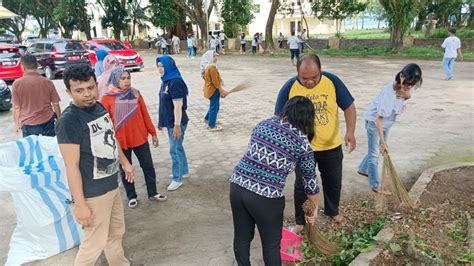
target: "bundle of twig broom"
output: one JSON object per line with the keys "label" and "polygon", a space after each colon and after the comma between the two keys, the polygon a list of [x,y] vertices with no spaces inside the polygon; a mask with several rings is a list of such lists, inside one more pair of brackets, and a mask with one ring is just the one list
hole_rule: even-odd
{"label": "bundle of twig broom", "polygon": [[[336,244],[328,240],[318,229],[315,224],[314,227],[308,223],[306,225],[306,231],[308,238],[312,245],[314,249],[327,256],[335,255],[342,251],[342,248]],[[303,209],[307,216],[312,216],[316,207],[313,202],[307,199],[303,205]]]}

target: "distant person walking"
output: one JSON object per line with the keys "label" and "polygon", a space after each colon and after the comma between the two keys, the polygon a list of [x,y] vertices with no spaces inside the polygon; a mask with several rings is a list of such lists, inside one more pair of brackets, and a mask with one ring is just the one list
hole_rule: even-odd
{"label": "distant person walking", "polygon": [[453,79],[453,69],[455,60],[459,56],[460,60],[463,61],[463,55],[461,51],[461,43],[460,39],[456,35],[456,29],[452,27],[449,31],[449,36],[443,42],[441,46],[445,51],[443,59],[443,66],[446,76],[446,80],[450,80]]}
{"label": "distant person walking", "polygon": [[281,49],[283,48],[284,37],[281,31],[279,34],[278,41],[280,50]]}
{"label": "distant person walking", "polygon": [[221,32],[219,34],[219,39],[220,39],[222,52],[224,53],[225,47],[225,39],[228,39],[226,35],[222,29]]}
{"label": "distant person walking", "polygon": [[156,45],[159,52],[161,49],[161,53],[164,55],[168,53],[167,49],[168,45],[168,44],[165,38],[161,36],[160,35],[159,39],[156,44]]}
{"label": "distant person walking", "polygon": [[153,40],[150,35],[147,36],[148,48],[151,49],[152,48]]}
{"label": "distant person walking", "polygon": [[193,58],[195,57],[194,48],[194,39],[192,35],[193,34],[188,34],[187,40],[188,56],[188,57]]}
{"label": "distant person walking", "polygon": [[37,73],[37,58],[33,55],[26,55],[21,58],[22,68],[24,76],[18,79],[13,83],[12,94],[13,113],[16,132],[22,131],[24,137],[31,135],[36,135],[55,136],[54,128],[56,119],[60,117],[61,113],[61,109],[59,104],[60,98],[52,81],[43,77]]}
{"label": "distant person walking", "polygon": [[247,34],[243,33],[241,35],[241,45],[240,54],[245,54],[246,52],[246,44],[247,40],[246,35]]}
{"label": "distant person walking", "polygon": [[257,32],[253,37],[251,43],[252,51],[252,55],[255,55],[257,51],[258,47],[258,40],[259,36]]}
{"label": "distant person walking", "polygon": [[202,57],[200,65],[201,74],[205,82],[203,87],[204,97],[210,100],[209,110],[206,114],[202,123],[207,126],[208,130],[212,132],[219,131],[223,130],[222,126],[217,123],[217,116],[219,111],[220,105],[220,98],[225,98],[229,93],[223,88],[222,81],[221,77],[216,65],[219,56],[220,55],[213,50],[208,50]]}
{"label": "distant person walking", "polygon": [[[132,162],[132,152],[135,154],[143,171],[149,200],[162,201],[167,200],[166,196],[157,192],[156,179],[156,174],[148,140],[150,135],[153,145],[156,149],[159,144],[155,127],[152,122],[144,100],[139,91],[132,87],[130,71],[129,73],[122,65],[114,69],[110,77],[110,87],[106,95],[100,101],[109,113],[114,125],[115,135],[124,154],[130,163]],[[122,181],[127,195],[129,208],[135,208],[138,204],[137,195],[134,184],[128,181],[122,172]]]}
{"label": "distant person walking", "polygon": [[290,36],[287,41],[287,47],[288,45],[290,49],[291,59],[292,65],[294,66],[296,65],[294,59],[295,57],[297,63],[299,60],[299,56],[300,52],[299,47],[299,43],[298,39],[295,35],[295,33],[296,32],[292,31]]}
{"label": "distant person walking", "polygon": [[172,36],[173,53],[175,54],[179,54],[180,52],[180,38],[175,35]]}
{"label": "distant person walking", "polygon": [[301,51],[302,55],[304,53],[306,34],[306,29],[303,29],[299,35],[298,34],[298,39],[300,46]]}
{"label": "distant person walking", "polygon": [[257,40],[258,48],[259,53],[263,53],[264,51],[263,44],[262,46],[263,42],[263,33],[259,33],[259,35],[257,32],[258,36]]}

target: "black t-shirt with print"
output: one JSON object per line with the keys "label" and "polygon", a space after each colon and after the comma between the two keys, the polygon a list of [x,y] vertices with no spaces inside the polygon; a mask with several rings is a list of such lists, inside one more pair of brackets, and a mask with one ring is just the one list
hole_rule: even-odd
{"label": "black t-shirt with print", "polygon": [[96,197],[104,194],[118,187],[117,175],[119,168],[119,157],[113,124],[108,113],[101,103],[97,102],[95,106],[90,108],[80,108],[71,103],[64,111],[59,119],[55,128],[58,142],[60,144],[80,144],[80,159],[79,166],[82,178],[84,194],[86,198]]}

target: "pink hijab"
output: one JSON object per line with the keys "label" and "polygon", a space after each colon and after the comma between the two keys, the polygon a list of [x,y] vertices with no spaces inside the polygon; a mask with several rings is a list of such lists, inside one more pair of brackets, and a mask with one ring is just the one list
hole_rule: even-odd
{"label": "pink hijab", "polygon": [[108,55],[104,58],[103,63],[104,71],[97,79],[99,91],[99,99],[100,99],[107,93],[109,85],[109,82],[110,76],[113,70],[114,69],[119,65],[118,60],[115,56],[111,55]]}

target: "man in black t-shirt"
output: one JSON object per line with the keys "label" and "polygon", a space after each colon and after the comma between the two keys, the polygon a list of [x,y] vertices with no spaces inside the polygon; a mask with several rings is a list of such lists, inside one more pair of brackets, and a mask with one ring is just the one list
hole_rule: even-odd
{"label": "man in black t-shirt", "polygon": [[110,265],[131,265],[125,257],[122,245],[122,240],[125,230],[123,205],[118,187],[118,180],[119,164],[121,164],[129,182],[134,182],[135,174],[133,167],[125,157],[115,137],[113,124],[108,112],[100,103],[96,101],[99,95],[94,70],[86,65],[78,65],[67,68],[63,76],[68,95],[72,98],[72,103],[65,109],[56,126],[56,134],[60,150],[66,166],[68,182],[73,200],[72,210],[76,221],[83,226],[84,236],[75,260],[75,265],[94,265],[103,250]]}

